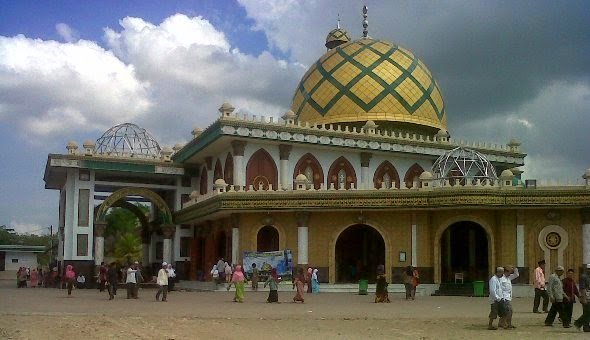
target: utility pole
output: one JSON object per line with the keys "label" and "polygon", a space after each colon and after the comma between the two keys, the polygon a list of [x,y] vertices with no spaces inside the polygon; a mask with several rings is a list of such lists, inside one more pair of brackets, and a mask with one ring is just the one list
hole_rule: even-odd
{"label": "utility pole", "polygon": [[53,227],[54,226],[50,225],[50,254],[49,263],[49,267],[52,268],[53,252]]}

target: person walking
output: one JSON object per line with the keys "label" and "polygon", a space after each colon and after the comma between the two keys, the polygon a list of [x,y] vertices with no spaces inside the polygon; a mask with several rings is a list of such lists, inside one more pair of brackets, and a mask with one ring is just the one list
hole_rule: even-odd
{"label": "person walking", "polygon": [[252,290],[254,291],[258,291],[258,284],[259,276],[259,272],[257,268],[256,263],[252,263],[252,275],[251,280]]}
{"label": "person walking", "polygon": [[232,274],[232,266],[227,262],[225,262],[224,265],[224,270],[226,283],[228,286],[231,282]]}
{"label": "person walking", "polygon": [[246,279],[241,265],[236,265],[232,278],[230,285],[229,284],[227,288],[228,292],[232,283],[235,287],[235,293],[233,301],[236,302],[242,303],[244,299],[244,288]]}
{"label": "person walking", "polygon": [[162,268],[159,270],[157,278],[157,283],[159,286],[159,288],[155,296],[157,301],[160,301],[160,295],[162,295],[162,302],[166,302],[167,300],[167,296],[169,277],[168,266],[169,265],[165,262],[162,263]]}
{"label": "person walking", "polygon": [[174,290],[174,285],[176,278],[176,273],[174,267],[171,265],[173,264],[168,264],[166,269],[168,273],[168,292]]}
{"label": "person walking", "polygon": [[31,272],[30,278],[30,282],[31,288],[33,288],[37,287],[38,283],[38,273],[36,269],[34,268]]}
{"label": "person walking", "polygon": [[417,278],[418,272],[411,266],[407,266],[405,271],[404,274],[404,278],[403,280],[406,293],[406,300],[410,300],[408,299],[414,300],[415,298],[415,292],[417,284]]}
{"label": "person walking", "polygon": [[312,293],[312,283],[311,279],[313,274],[313,268],[309,266],[305,275],[305,280],[307,284],[307,293]]}
{"label": "person walking", "polygon": [[547,313],[548,311],[549,297],[546,290],[545,269],[545,260],[540,260],[537,267],[534,272],[534,285],[535,293],[533,309],[533,313],[542,313],[538,310],[541,298],[543,299],[543,312]]}
{"label": "person walking", "polygon": [[219,282],[219,273],[218,266],[215,264],[210,272],[212,279],[212,281],[216,284],[220,283]]}
{"label": "person walking", "polygon": [[136,279],[136,275],[135,275],[137,271],[135,265],[130,265],[128,269],[127,270],[126,281],[127,295],[127,299],[131,299],[132,298],[136,299],[139,298],[135,295],[136,291],[136,287],[137,283]]}
{"label": "person walking", "polygon": [[583,307],[583,314],[573,323],[577,330],[582,330],[582,328],[584,332],[590,332],[590,264],[586,264],[586,268],[585,272],[580,275],[579,284],[579,293],[580,302]]}
{"label": "person walking", "polygon": [[[488,330],[497,330],[497,327],[493,326],[493,322],[498,318],[499,314],[499,306],[503,298],[502,289],[500,283],[500,278],[504,276],[504,267],[497,267],[495,275],[492,276],[489,281],[489,300],[490,306],[489,321]],[[498,324],[500,325],[500,321]]]}
{"label": "person walking", "polygon": [[512,329],[516,328],[512,323],[512,317],[513,311],[511,303],[512,299],[512,280],[513,280],[519,277],[518,267],[513,266],[508,266],[504,267],[504,275],[499,279],[502,291],[503,307],[505,314],[500,320],[501,326],[505,329]]}
{"label": "person walking", "polygon": [[108,268],[107,273],[107,282],[108,286],[109,300],[113,300],[117,290],[118,282],[118,272],[115,261],[110,264],[109,270]]}
{"label": "person walking", "polygon": [[314,294],[318,294],[320,291],[320,286],[317,274],[318,273],[318,269],[316,267],[313,271],[311,279],[312,293]]}
{"label": "person walking", "polygon": [[375,303],[390,303],[388,296],[388,283],[386,279],[385,273],[385,269],[384,265],[378,265],[377,268],[376,290],[375,299]]}
{"label": "person walking", "polygon": [[81,289],[85,288],[85,284],[86,280],[85,276],[81,273],[79,273],[77,278],[76,279],[77,285],[75,286],[79,289]]}
{"label": "person walking", "polygon": [[67,265],[65,274],[64,275],[64,280],[66,284],[68,295],[69,296],[71,296],[71,294],[74,284],[76,278],[76,274],[73,269],[73,265]]}
{"label": "person walking", "polygon": [[304,288],[305,280],[304,269],[301,267],[298,268],[298,273],[294,278],[293,284],[293,288],[296,288],[296,294],[293,298],[293,302],[300,302],[304,303]]}
{"label": "person walking", "polygon": [[547,316],[545,320],[545,326],[553,326],[553,323],[557,314],[559,314],[559,317],[562,321],[564,328],[566,325],[564,319],[563,302],[568,300],[567,296],[565,296],[562,283],[560,279],[564,272],[564,268],[562,266],[558,266],[553,274],[550,275],[547,289],[550,300],[552,304]]}
{"label": "person walking", "polygon": [[18,285],[17,283],[18,288],[26,288],[27,286],[27,277],[26,268],[24,267],[20,267],[18,273],[17,271],[17,275]]}
{"label": "person walking", "polygon": [[269,294],[267,299],[267,303],[279,303],[278,298],[278,284],[280,281],[280,277],[278,277],[278,276],[276,268],[272,268],[269,276],[264,284],[264,289],[268,284],[270,291],[269,289]]}
{"label": "person walking", "polygon": [[218,262],[217,263],[218,277],[216,281],[217,284],[221,283],[225,281],[225,272],[224,270],[225,266],[225,262],[223,258],[219,258]]}
{"label": "person walking", "polygon": [[571,323],[573,310],[573,307],[576,301],[576,297],[580,297],[578,289],[574,280],[574,270],[570,268],[567,272],[566,277],[562,280],[563,288],[564,292],[568,299],[563,302],[563,311],[564,317],[562,321],[565,328],[571,327]]}
{"label": "person walking", "polygon": [[100,292],[104,292],[106,286],[107,278],[107,273],[108,269],[104,262],[101,262],[101,264],[99,270],[99,275],[98,279],[99,283],[99,288]]}

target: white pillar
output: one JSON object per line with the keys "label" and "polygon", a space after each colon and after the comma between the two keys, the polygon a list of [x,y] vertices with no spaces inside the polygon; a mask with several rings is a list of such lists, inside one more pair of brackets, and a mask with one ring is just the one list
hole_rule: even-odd
{"label": "white pillar", "polygon": [[359,187],[361,189],[368,190],[371,188],[370,181],[369,168],[370,160],[373,154],[364,152],[362,153],[361,154],[361,183]]}
{"label": "white pillar", "polygon": [[516,231],[517,253],[517,259],[516,263],[517,267],[524,267],[525,265],[525,226],[522,224],[518,224],[516,227]]}
{"label": "white pillar", "polygon": [[414,223],[412,226],[411,240],[412,244],[411,253],[411,264],[414,268],[418,266],[417,255],[417,225]]}
{"label": "white pillar", "polygon": [[586,264],[590,264],[590,223],[586,223],[582,225],[583,241],[583,263]]}
{"label": "white pillar", "polygon": [[290,189],[288,171],[288,165],[289,161],[284,159],[281,159],[279,164],[280,170],[280,188],[284,190],[288,190]]}
{"label": "white pillar", "polygon": [[101,264],[104,260],[104,237],[102,236],[99,236],[95,237],[95,265],[101,265]]}
{"label": "white pillar", "polygon": [[245,180],[244,157],[244,153],[246,142],[237,140],[231,142],[233,154],[234,167],[233,172],[234,170],[234,179],[233,177],[234,184],[242,187],[245,186]]}
{"label": "white pillar", "polygon": [[234,264],[238,263],[239,259],[239,253],[240,235],[239,228],[233,226],[232,231],[232,264]]}
{"label": "white pillar", "polygon": [[163,261],[170,263],[171,263],[172,259],[172,240],[169,238],[164,238],[163,241]]}
{"label": "white pillar", "polygon": [[298,227],[298,264],[308,264],[308,227]]}

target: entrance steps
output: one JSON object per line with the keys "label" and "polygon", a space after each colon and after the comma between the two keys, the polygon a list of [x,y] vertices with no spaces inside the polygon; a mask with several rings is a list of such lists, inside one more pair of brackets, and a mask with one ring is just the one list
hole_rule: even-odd
{"label": "entrance steps", "polygon": [[[175,284],[175,289],[191,291],[214,291],[221,292],[226,291],[226,284],[216,284],[212,282],[188,281],[181,281]],[[359,294],[359,285],[351,283],[349,284],[336,284],[320,283],[320,291],[323,293],[340,293]],[[435,284],[422,284],[417,287],[416,295],[421,296],[425,296],[432,295],[439,286]],[[405,288],[403,284],[389,284],[388,288],[389,294],[405,294]],[[279,284],[279,291],[289,292],[293,292],[293,285],[289,282],[284,282]],[[374,294],[376,289],[376,284],[368,284],[368,294]],[[259,282],[259,291],[268,291],[268,287],[263,289],[264,282]],[[246,293],[252,291],[251,285],[249,282],[245,288]],[[235,291],[233,285],[229,291]]]}

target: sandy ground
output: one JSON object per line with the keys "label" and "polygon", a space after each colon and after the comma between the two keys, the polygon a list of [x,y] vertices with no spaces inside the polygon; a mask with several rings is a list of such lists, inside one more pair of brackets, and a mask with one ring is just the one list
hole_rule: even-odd
{"label": "sandy ground", "polygon": [[[544,314],[531,313],[532,299],[516,299],[513,303],[515,311],[514,320],[517,330],[486,330],[489,307],[486,298],[440,297],[421,297],[414,301],[405,301],[402,296],[394,295],[390,304],[373,304],[372,297],[341,293],[327,293],[316,295],[307,295],[305,304],[290,303],[293,293],[279,292],[280,304],[266,304],[267,292],[247,293],[245,303],[232,303],[232,292],[171,292],[167,303],[155,302],[155,290],[141,290],[139,300],[123,299],[125,293],[122,289],[114,301],[108,301],[108,294],[92,290],[75,290],[71,298],[66,297],[66,291],[54,289],[15,289],[5,281],[0,283],[0,339],[114,339],[246,339],[250,338],[273,339],[321,338],[356,339],[376,338],[387,339],[483,339],[491,338],[537,339],[541,337],[566,339],[589,338],[588,333],[578,333],[575,328],[564,329],[557,323],[552,327],[543,327]],[[575,318],[582,313],[579,303],[574,310]]]}

